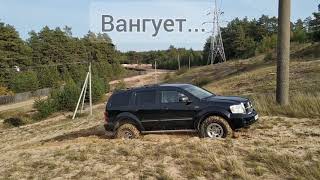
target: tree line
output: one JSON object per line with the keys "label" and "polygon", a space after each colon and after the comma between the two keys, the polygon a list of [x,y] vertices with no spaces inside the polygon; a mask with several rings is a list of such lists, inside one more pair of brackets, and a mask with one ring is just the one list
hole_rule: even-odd
{"label": "tree line", "polygon": [[[236,18],[229,22],[226,27],[221,28],[226,57],[228,60],[237,59],[244,59],[252,57],[258,54],[267,53],[275,50],[277,43],[278,21],[277,17],[270,17],[266,15],[262,15],[259,19],[254,19],[250,20],[247,18],[240,19]],[[130,51],[121,55],[121,62],[130,63],[150,63],[154,64],[154,61],[157,60],[159,68],[170,69],[178,69],[179,65],[178,60],[179,56],[181,67],[189,65],[189,59],[191,59],[191,66],[199,66],[208,64],[208,58],[210,51],[210,45],[211,37],[209,37],[204,44],[203,51],[188,50],[184,48],[177,48],[170,46],[168,50],[140,52]],[[291,22],[291,41],[297,43],[320,42],[320,13],[313,13],[313,17],[309,17],[304,20],[299,19],[295,22]]]}
{"label": "tree line", "polygon": [[108,88],[108,82],[124,73],[124,69],[120,65],[118,59],[121,53],[116,50],[110,37],[106,34],[97,34],[90,32],[82,38],[73,37],[72,32],[70,27],[59,28],[51,29],[47,26],[42,28],[39,32],[31,31],[28,39],[24,41],[20,38],[19,34],[13,26],[0,22],[0,88],[3,95],[11,91],[17,93],[21,92],[32,91],[41,88],[55,88],[70,83],[81,84],[84,80],[88,67],[88,63],[91,62],[93,71],[93,80],[95,85],[100,82],[99,86],[105,90]]}

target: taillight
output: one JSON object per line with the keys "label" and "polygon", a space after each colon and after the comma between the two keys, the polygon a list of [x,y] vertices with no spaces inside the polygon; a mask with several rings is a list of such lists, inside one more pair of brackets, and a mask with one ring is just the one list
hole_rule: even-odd
{"label": "taillight", "polygon": [[106,110],[104,114],[105,122],[108,122],[109,120],[109,115],[107,111]]}

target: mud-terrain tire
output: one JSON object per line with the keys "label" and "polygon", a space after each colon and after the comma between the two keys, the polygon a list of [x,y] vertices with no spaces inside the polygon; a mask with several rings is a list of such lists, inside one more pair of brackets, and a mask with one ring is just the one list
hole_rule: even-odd
{"label": "mud-terrain tire", "polygon": [[120,139],[135,139],[140,137],[140,132],[133,124],[125,123],[127,124],[122,124],[117,130],[115,136],[115,138]]}
{"label": "mud-terrain tire", "polygon": [[217,116],[210,116],[203,121],[200,127],[200,137],[205,138],[222,138],[233,137],[233,131],[228,123],[224,118]]}

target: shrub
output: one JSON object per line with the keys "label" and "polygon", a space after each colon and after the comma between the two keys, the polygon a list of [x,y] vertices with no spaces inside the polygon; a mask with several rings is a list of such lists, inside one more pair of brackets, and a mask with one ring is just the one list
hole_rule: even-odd
{"label": "shrub", "polygon": [[106,87],[104,82],[101,78],[95,77],[94,77],[92,81],[92,98],[93,102],[97,102],[97,101],[101,100],[101,98],[105,95],[106,91]]}
{"label": "shrub", "polygon": [[39,82],[37,78],[37,74],[36,73],[32,71],[27,71],[29,72],[22,72],[15,74],[11,80],[10,81],[10,87],[13,91],[17,93],[31,91],[37,90],[39,86]]}
{"label": "shrub", "polygon": [[58,110],[71,111],[73,111],[75,108],[80,95],[80,88],[71,80],[69,80],[63,89],[58,91],[54,91],[51,96],[51,97],[58,105]]}
{"label": "shrub", "polygon": [[197,86],[202,87],[210,83],[211,81],[209,78],[205,77],[199,77],[195,78],[192,82],[193,84]]}
{"label": "shrub", "polygon": [[277,44],[277,36],[275,35],[271,35],[273,36],[265,36],[258,46],[257,48],[257,52],[259,53],[263,53],[267,52],[276,48]]}
{"label": "shrub", "polygon": [[268,52],[265,56],[264,59],[264,61],[268,61],[266,62],[271,61],[275,59],[272,52]]}
{"label": "shrub", "polygon": [[37,71],[37,77],[39,81],[40,87],[43,88],[54,87],[59,87],[60,75],[57,69],[55,68],[42,68]]}
{"label": "shrub", "polygon": [[15,94],[11,91],[7,89],[9,88],[1,86],[0,87],[0,96],[7,96],[10,95],[8,96],[13,95]]}
{"label": "shrub", "polygon": [[116,90],[122,90],[126,88],[126,85],[124,81],[122,79],[120,82],[116,84],[115,89]]}
{"label": "shrub", "polygon": [[38,112],[35,116],[36,119],[41,119],[45,118],[49,116],[55,112],[56,112],[58,107],[56,103],[53,99],[49,98],[47,99],[42,99],[36,100],[34,104],[34,108],[36,108]]}
{"label": "shrub", "polygon": [[188,69],[184,67],[182,68],[176,72],[176,75],[180,75],[185,73],[189,70]]}
{"label": "shrub", "polygon": [[8,126],[14,127],[18,127],[23,125],[25,124],[21,118],[13,117],[11,118],[5,119],[3,123]]}

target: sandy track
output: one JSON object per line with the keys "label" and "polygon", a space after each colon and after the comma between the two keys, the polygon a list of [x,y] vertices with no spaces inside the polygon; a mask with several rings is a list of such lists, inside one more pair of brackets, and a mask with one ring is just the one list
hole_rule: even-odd
{"label": "sandy track", "polygon": [[[155,82],[155,75],[156,77],[157,75],[159,82],[164,75],[170,71],[162,70],[158,70],[156,74],[153,70],[148,70],[146,71],[147,73],[145,74],[136,76],[125,78],[123,79],[126,84],[127,87],[135,87],[142,86],[148,84],[154,84]],[[17,103],[5,105],[1,105],[0,108],[0,112],[18,109],[20,109],[26,112],[27,111],[31,110],[35,99],[31,99],[29,100]],[[122,80],[116,80],[110,82],[111,87],[120,82]]]}

